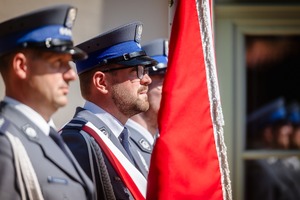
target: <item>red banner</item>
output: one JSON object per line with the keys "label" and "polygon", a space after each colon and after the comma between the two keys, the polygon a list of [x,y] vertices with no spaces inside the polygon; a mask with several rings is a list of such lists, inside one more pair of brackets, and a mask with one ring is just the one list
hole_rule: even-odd
{"label": "red banner", "polygon": [[231,199],[231,196],[228,165],[226,158],[226,150],[223,139],[223,118],[220,105],[217,81],[215,69],[214,51],[212,37],[211,0],[204,0],[200,1],[192,0],[178,0],[172,27],[170,41],[168,61],[168,68],[165,79],[163,89],[163,93],[159,117],[159,122],[160,136],[157,141],[153,151],[148,179],[147,200],[166,200],[170,199],[183,200],[212,200]]}

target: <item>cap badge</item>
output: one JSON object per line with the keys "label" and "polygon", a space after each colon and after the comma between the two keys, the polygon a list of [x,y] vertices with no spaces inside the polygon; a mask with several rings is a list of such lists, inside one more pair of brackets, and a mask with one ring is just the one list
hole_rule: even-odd
{"label": "cap badge", "polygon": [[138,24],[140,25],[137,25],[136,30],[135,41],[139,43],[141,41],[142,29],[143,29],[142,24]]}
{"label": "cap badge", "polygon": [[65,24],[66,27],[71,28],[73,27],[74,23],[76,18],[77,12],[76,8],[70,8],[68,12]]}

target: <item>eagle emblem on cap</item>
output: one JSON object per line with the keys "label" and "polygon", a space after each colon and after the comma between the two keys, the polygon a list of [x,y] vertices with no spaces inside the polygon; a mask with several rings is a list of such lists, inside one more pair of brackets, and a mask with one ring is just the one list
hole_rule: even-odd
{"label": "eagle emblem on cap", "polygon": [[135,41],[139,43],[141,41],[141,37],[143,28],[142,24],[138,24],[140,25],[137,25],[136,30]]}
{"label": "eagle emblem on cap", "polygon": [[76,8],[70,8],[67,15],[65,25],[66,27],[71,28],[73,27],[77,14],[77,12]]}

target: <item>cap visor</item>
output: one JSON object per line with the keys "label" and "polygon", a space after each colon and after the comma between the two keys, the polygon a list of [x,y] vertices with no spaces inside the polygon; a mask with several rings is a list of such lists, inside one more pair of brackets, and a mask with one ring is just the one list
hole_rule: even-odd
{"label": "cap visor", "polygon": [[151,65],[153,66],[157,64],[157,61],[153,59],[148,56],[138,56],[140,57],[132,58],[133,59],[118,62],[116,63],[123,65],[129,66],[144,65],[144,66]]}
{"label": "cap visor", "polygon": [[81,60],[83,60],[87,58],[88,56],[85,52],[80,49],[76,47],[65,47],[63,48],[59,47],[55,47],[57,48],[46,49],[49,50],[54,51],[60,53],[64,53],[71,54],[74,61]]}
{"label": "cap visor", "polygon": [[75,60],[83,60],[88,58],[88,57],[87,53],[80,49],[76,47],[72,47],[74,48],[69,49],[69,52],[72,56],[74,61]]}
{"label": "cap visor", "polygon": [[150,66],[149,71],[149,75],[164,75],[166,72],[167,68],[159,69],[155,70],[157,71],[153,70]]}

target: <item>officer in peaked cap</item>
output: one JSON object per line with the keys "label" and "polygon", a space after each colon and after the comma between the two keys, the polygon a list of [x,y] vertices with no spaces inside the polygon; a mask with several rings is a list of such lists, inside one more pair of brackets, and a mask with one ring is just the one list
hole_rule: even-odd
{"label": "officer in peaked cap", "polygon": [[157,65],[153,66],[149,69],[149,74],[152,75],[161,74],[165,74],[167,68],[168,58],[168,51],[169,43],[167,39],[159,38],[161,39],[156,39],[142,46],[142,48],[147,54],[148,55],[157,61],[158,63]]}
{"label": "officer in peaked cap", "polygon": [[[97,192],[98,199],[102,199],[106,196],[114,196],[118,199],[127,199],[138,198],[132,190],[132,187],[122,178],[123,174],[112,165],[112,162],[107,155],[105,149],[112,146],[106,145],[100,147],[101,141],[91,135],[91,129],[110,139],[114,147],[118,148],[122,154],[120,156],[129,162],[120,162],[125,168],[130,167],[136,171],[134,181],[146,183],[146,179],[148,172],[145,166],[145,161],[136,145],[129,138],[131,134],[124,125],[130,117],[138,113],[145,111],[149,108],[149,104],[147,94],[148,86],[151,82],[147,69],[158,63],[142,50],[140,43],[142,32],[142,22],[133,22],[116,28],[80,44],[76,46],[88,53],[88,59],[80,61],[76,61],[76,66],[80,81],[81,93],[86,101],[83,107],[77,108],[74,118],[62,128],[62,136],[85,171],[94,181]],[[103,158],[89,153],[88,149],[92,149],[95,152],[100,152]],[[144,194],[146,190],[145,185],[138,189]],[[90,130],[84,128],[87,124],[93,124]],[[106,170],[108,179],[102,177]],[[85,142],[86,134],[89,142]]]}
{"label": "officer in peaked cap", "polygon": [[287,117],[290,122],[295,125],[299,124],[300,122],[300,108],[298,103],[297,102],[294,102],[290,103],[287,107]]}
{"label": "officer in peaked cap", "polygon": [[161,97],[162,93],[162,87],[165,75],[167,69],[168,55],[168,40],[163,38],[159,38],[151,41],[141,47],[151,58],[155,59],[159,63],[149,68],[149,74],[153,82],[149,86],[148,97],[150,106],[148,110],[144,112],[138,114],[129,119],[126,125],[132,133],[131,138],[140,150],[146,162],[146,164],[149,168],[151,155],[155,138],[158,136],[158,128],[157,117],[160,106]]}
{"label": "officer in peaked cap", "polygon": [[[252,199],[276,199],[283,197],[287,199],[299,199],[300,195],[298,188],[299,173],[290,167],[290,158],[276,158],[272,156],[264,159],[257,159],[246,161],[246,177],[247,191],[246,196]],[[279,98],[263,106],[249,115],[247,120],[248,126],[252,126],[253,132],[248,133],[253,137],[257,134],[257,142],[250,147],[254,148],[258,148],[266,150],[279,149],[288,149],[290,144],[289,139],[292,132],[292,127],[287,117],[288,112],[285,106],[285,102],[283,98]]]}
{"label": "officer in peaked cap", "polygon": [[34,48],[42,50],[46,50],[63,53],[68,53],[73,55],[74,59],[81,59],[86,58],[86,53],[78,48],[73,46],[72,35],[72,30],[77,13],[77,9],[68,5],[62,5],[60,6],[56,6],[34,12],[11,19],[0,24],[0,55],[7,53],[20,48]]}
{"label": "officer in peaked cap", "polygon": [[288,125],[287,115],[287,111],[285,105],[285,101],[283,98],[279,98],[263,106],[249,115],[247,119],[248,133],[249,141],[254,144],[248,144],[252,147],[257,148],[274,148],[276,141],[276,133],[275,135],[276,130],[285,125]]}
{"label": "officer in peaked cap", "polygon": [[106,66],[110,64],[115,64],[124,65],[120,68],[123,68],[141,65],[148,67],[150,67],[156,64],[156,61],[148,56],[146,54],[141,48],[140,43],[142,32],[142,23],[138,22],[134,22],[115,29],[100,35],[94,38],[80,44],[76,46],[89,54],[89,58],[85,60],[76,62],[77,71],[78,75],[93,68],[98,67]]}
{"label": "officer in peaked cap", "polygon": [[287,106],[287,110],[288,120],[292,123],[293,127],[293,132],[291,136],[291,149],[299,149],[300,147],[300,107],[298,103],[299,102],[294,101]]}
{"label": "officer in peaked cap", "polygon": [[247,117],[247,121],[249,124],[253,123],[257,125],[263,126],[266,124],[274,123],[275,122],[281,120],[286,119],[287,112],[285,106],[285,100],[282,98],[278,98],[267,104],[263,106],[257,110],[252,113]]}
{"label": "officer in peaked cap", "polygon": [[5,95],[4,100],[0,102],[0,169],[1,173],[0,192],[0,199],[38,199],[94,199],[94,189],[91,181],[81,168],[55,129],[51,116],[61,107],[66,105],[69,88],[69,82],[75,80],[76,74],[68,63],[74,59],[82,59],[87,56],[83,51],[73,46],[71,29],[76,17],[76,8],[68,5],[58,5],[29,13],[0,23],[0,70],[5,86]]}

